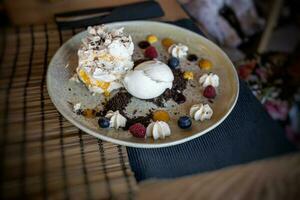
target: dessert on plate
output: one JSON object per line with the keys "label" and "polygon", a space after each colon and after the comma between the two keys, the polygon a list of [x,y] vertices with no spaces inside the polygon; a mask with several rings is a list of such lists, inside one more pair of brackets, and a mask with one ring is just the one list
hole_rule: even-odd
{"label": "dessert on plate", "polygon": [[124,33],[122,28],[109,31],[102,25],[102,26],[89,27],[87,31],[87,37],[82,40],[82,45],[78,51],[78,63],[77,72],[78,76],[91,92],[102,93],[108,96],[112,91],[123,87],[122,83],[122,79],[128,70],[132,69],[133,65],[132,56],[134,48],[131,36]]}
{"label": "dessert on plate", "polygon": [[[181,42],[173,40],[172,38],[159,38],[153,33],[148,35],[142,40],[134,40],[122,27],[117,29],[108,29],[105,25],[88,27],[86,37],[82,40],[82,44],[78,51],[78,65],[76,72],[78,78],[92,94],[96,94],[104,97],[100,107],[94,108],[83,109],[80,102],[74,103],[74,111],[76,114],[90,117],[97,119],[100,128],[122,130],[128,131],[134,137],[144,139],[148,137],[155,139],[153,140],[163,139],[172,135],[171,121],[176,121],[177,126],[183,129],[189,129],[193,126],[193,122],[198,123],[203,123],[213,117],[213,105],[214,100],[220,93],[218,88],[220,83],[219,76],[211,71],[214,64],[210,59],[202,55],[200,60],[198,55],[190,53],[189,47]],[[188,107],[184,113],[180,113],[176,107]],[[186,95],[190,92],[194,93],[189,100]]]}

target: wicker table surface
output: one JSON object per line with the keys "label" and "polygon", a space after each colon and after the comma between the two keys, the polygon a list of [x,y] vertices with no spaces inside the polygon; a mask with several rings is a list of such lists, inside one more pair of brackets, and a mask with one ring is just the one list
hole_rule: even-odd
{"label": "wicker table surface", "polygon": [[82,132],[63,118],[54,107],[48,95],[45,83],[46,72],[49,61],[61,44],[77,32],[82,30],[61,31],[54,25],[44,25],[42,26],[20,27],[7,30],[2,34],[0,58],[1,62],[1,77],[0,81],[1,93],[1,167],[2,199],[25,197],[35,198],[48,197],[56,199],[83,199],[87,198],[100,199],[115,197],[129,198],[136,187],[136,182],[130,169],[125,147],[102,141]]}

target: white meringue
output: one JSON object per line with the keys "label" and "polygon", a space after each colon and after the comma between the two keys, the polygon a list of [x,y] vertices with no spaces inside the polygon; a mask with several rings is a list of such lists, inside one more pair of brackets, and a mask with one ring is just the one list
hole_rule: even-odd
{"label": "white meringue", "polygon": [[154,140],[159,139],[163,139],[167,136],[169,136],[171,135],[171,131],[168,124],[166,122],[162,121],[156,121],[149,124],[146,130],[146,135],[147,137],[151,137],[152,136]]}
{"label": "white meringue", "polygon": [[110,127],[112,128],[119,129],[121,127],[125,127],[126,125],[127,119],[118,112],[120,111],[114,111],[116,112],[110,111],[109,110],[105,117],[110,119]]}
{"label": "white meringue", "polygon": [[213,111],[208,104],[197,104],[193,105],[190,109],[190,116],[197,121],[202,121],[211,119],[212,115],[213,115]]}
{"label": "white meringue", "polygon": [[199,79],[199,82],[202,87],[206,87],[206,86],[210,85],[214,87],[218,87],[219,85],[219,79],[218,75],[211,73],[207,74],[203,74]]}
{"label": "white meringue", "polygon": [[[134,45],[131,36],[123,33],[123,27],[115,30],[109,30],[104,26],[99,26],[89,27],[87,31],[88,32],[87,37],[83,39],[82,44],[78,51],[79,62],[76,70],[79,78],[88,87],[90,91],[98,93],[109,93],[113,90],[122,87],[122,78],[128,70],[132,69],[133,65],[132,57],[134,49]],[[119,84],[111,84],[116,82]]]}
{"label": "white meringue", "polygon": [[179,44],[175,44],[171,45],[168,49],[169,54],[170,54],[174,57],[178,58],[182,58],[186,56],[187,56],[188,51],[188,47],[187,46],[180,43]]}
{"label": "white meringue", "polygon": [[137,66],[134,70],[127,73],[123,81],[124,86],[129,93],[134,96],[141,99],[151,99],[157,97],[163,93],[167,88],[171,89],[173,84],[174,76],[172,72],[169,67],[165,64],[159,61],[152,60],[148,61],[142,63]]}

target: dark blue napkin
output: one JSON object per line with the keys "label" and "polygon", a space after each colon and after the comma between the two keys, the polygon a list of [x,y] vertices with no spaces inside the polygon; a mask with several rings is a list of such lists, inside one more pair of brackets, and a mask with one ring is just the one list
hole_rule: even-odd
{"label": "dark blue napkin", "polygon": [[140,20],[160,17],[164,15],[164,12],[158,2],[154,1],[143,1],[145,2],[140,2],[114,7],[97,8],[81,10],[55,14],[55,20],[57,24],[60,29],[66,29],[79,28],[106,23],[121,21]]}
{"label": "dark blue napkin", "polygon": [[[152,149],[144,149],[127,147],[130,164],[137,180],[140,181],[150,178],[173,178],[222,168],[227,166],[239,164],[278,155],[296,150],[294,146],[286,140],[285,134],[282,128],[279,124],[271,119],[262,106],[247,87],[243,81],[240,81],[240,92],[237,104],[232,112],[224,122],[215,129],[200,137],[188,142],[178,145],[164,148]],[[200,34],[202,34],[190,19],[176,21],[174,24],[190,29]]]}

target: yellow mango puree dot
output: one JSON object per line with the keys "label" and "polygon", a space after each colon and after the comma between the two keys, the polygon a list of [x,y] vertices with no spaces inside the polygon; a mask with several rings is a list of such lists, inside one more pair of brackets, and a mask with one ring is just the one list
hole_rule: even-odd
{"label": "yellow mango puree dot", "polygon": [[161,43],[162,43],[162,44],[167,50],[172,44],[173,46],[174,42],[172,39],[168,38],[164,38]]}
{"label": "yellow mango puree dot", "polygon": [[158,41],[158,38],[154,35],[148,35],[146,39],[150,44],[152,44]]}
{"label": "yellow mango puree dot", "polygon": [[183,79],[192,80],[194,77],[194,73],[191,71],[185,71],[183,77],[185,78]]}
{"label": "yellow mango puree dot", "polygon": [[206,59],[201,59],[198,64],[200,68],[204,70],[208,70],[212,68],[212,62],[210,60]]}
{"label": "yellow mango puree dot", "polygon": [[95,117],[95,111],[91,109],[86,109],[83,111],[83,115],[88,118],[92,118]]}
{"label": "yellow mango puree dot", "polygon": [[153,113],[153,120],[156,121],[161,121],[168,122],[170,120],[170,116],[169,115],[166,111],[160,110],[156,111]]}

